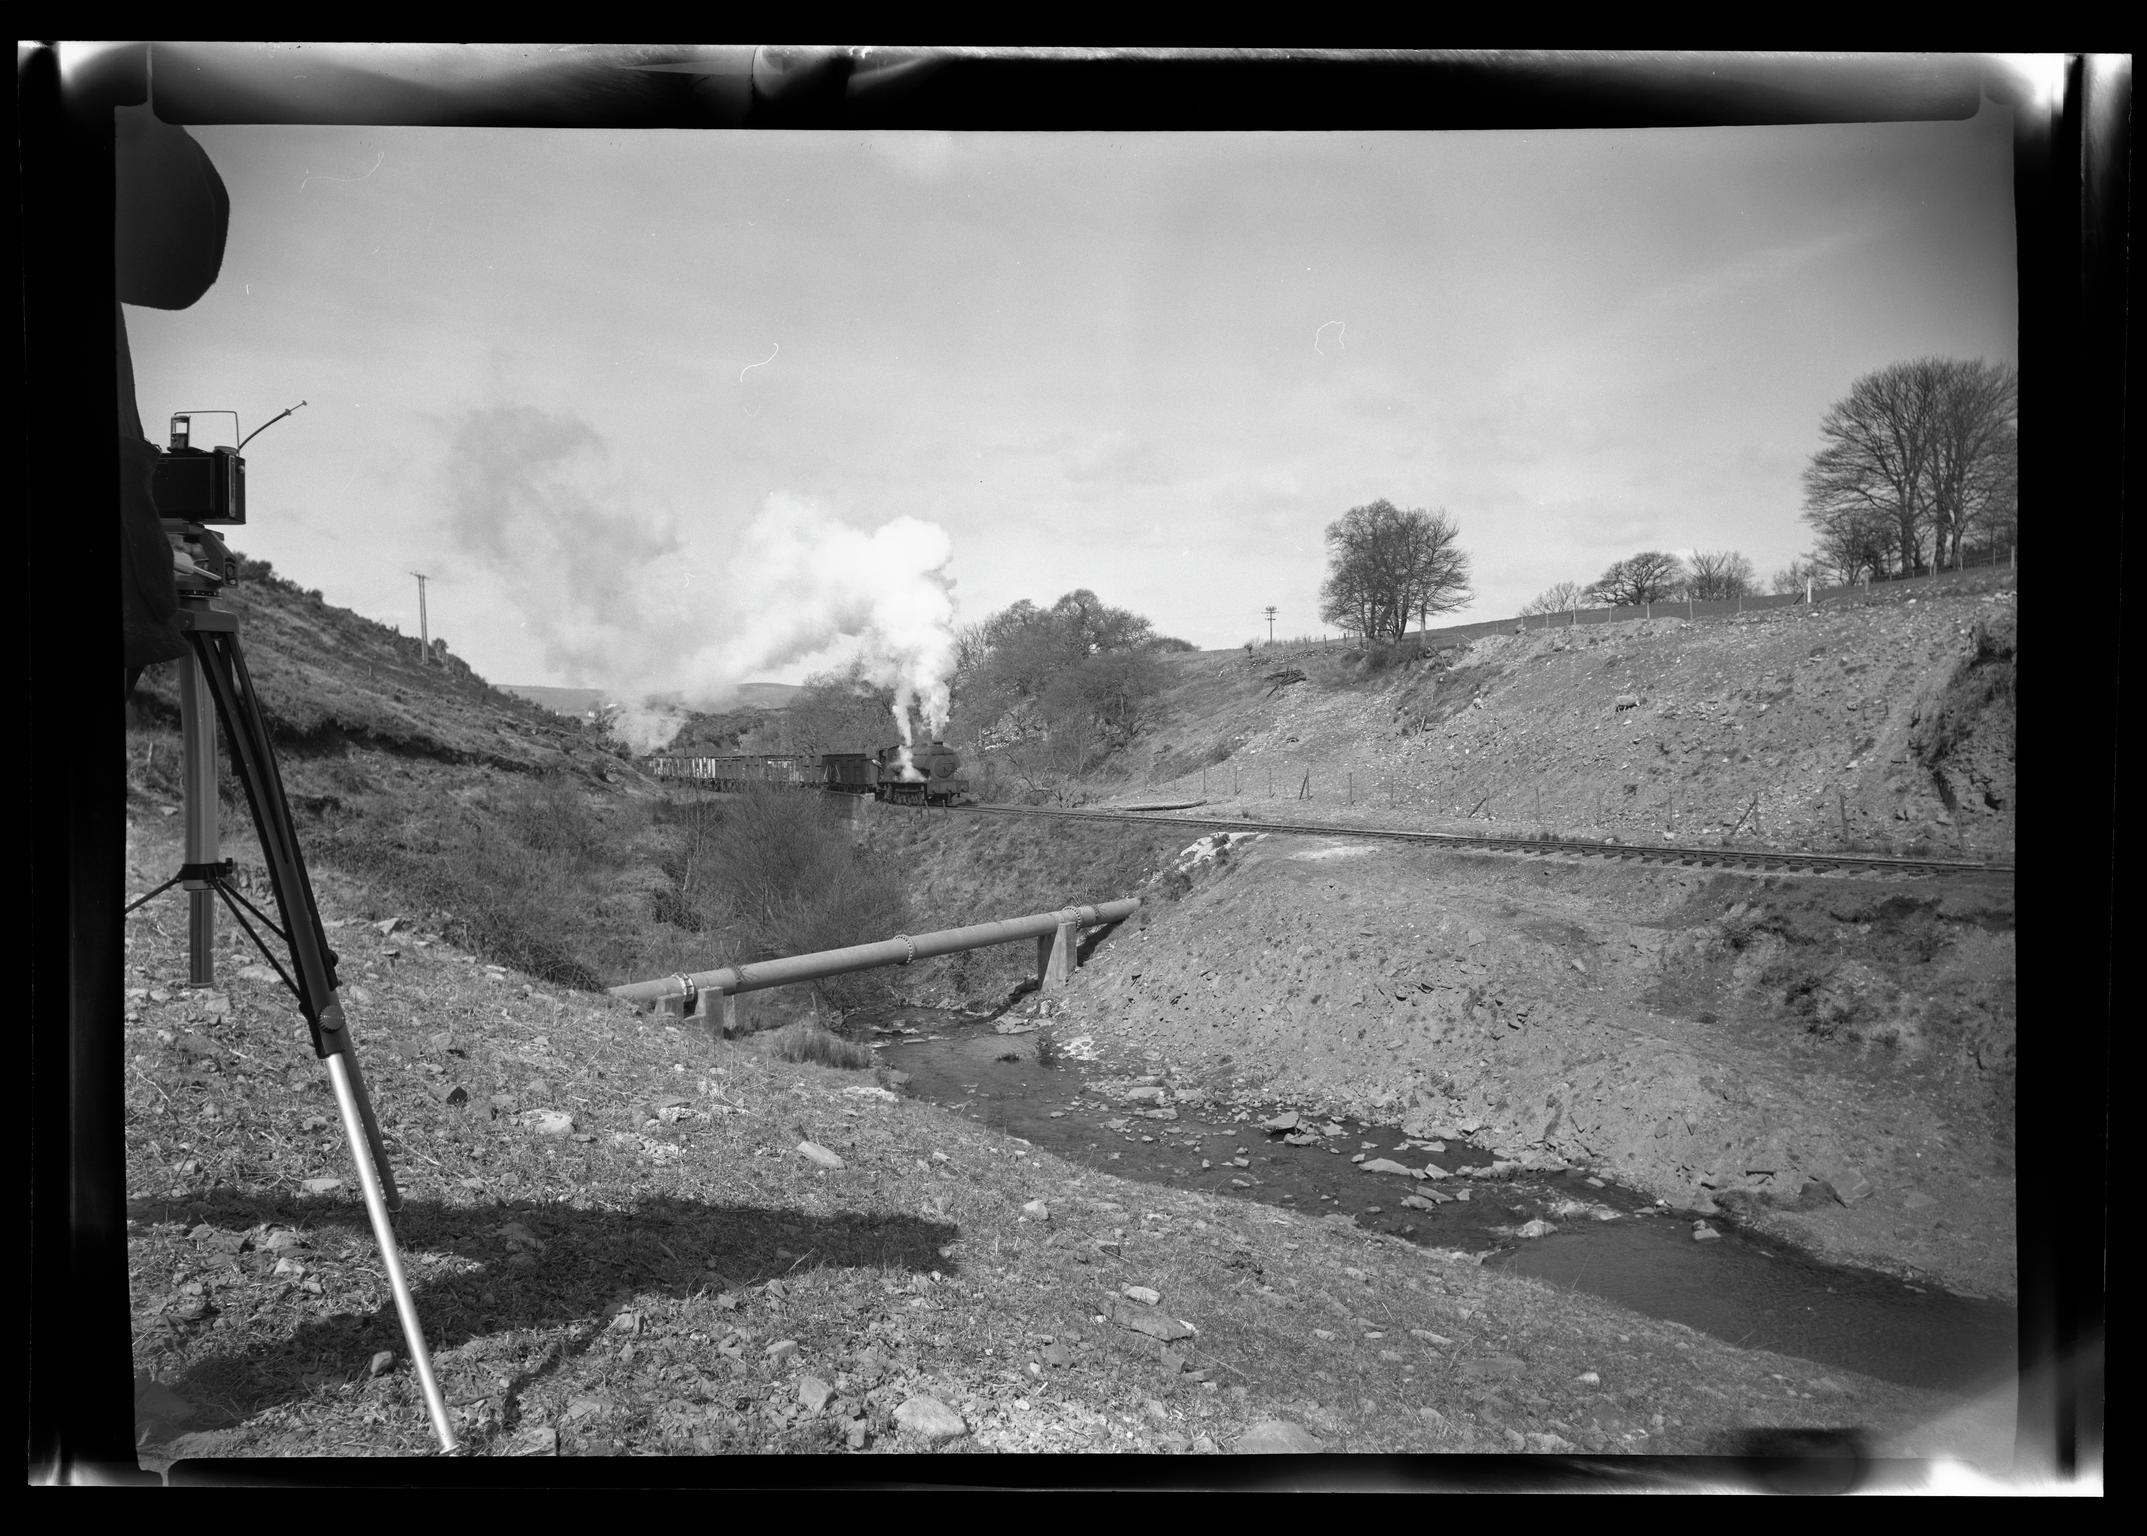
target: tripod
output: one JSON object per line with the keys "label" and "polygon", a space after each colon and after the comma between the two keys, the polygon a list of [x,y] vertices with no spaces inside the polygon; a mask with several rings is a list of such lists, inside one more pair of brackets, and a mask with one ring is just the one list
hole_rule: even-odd
{"label": "tripod", "polygon": [[[458,1449],[400,1258],[390,1215],[403,1207],[336,990],[336,955],[328,946],[261,710],[239,645],[237,616],[209,601],[227,569],[220,541],[198,524],[166,521],[166,530],[182,543],[194,540],[217,553],[215,572],[180,563],[178,625],[191,651],[182,661],[181,709],[187,827],[186,859],[178,875],[127,906],[128,913],[175,884],[188,889],[191,980],[212,981],[213,896],[219,896],[298,1001],[317,1056],[326,1061],[370,1221],[392,1289],[405,1340],[443,1451]],[[204,687],[212,699],[246,795],[282,922],[279,927],[234,888],[231,861],[217,861],[215,727],[203,708]],[[287,971],[245,917],[248,911],[283,942],[291,962]]]}

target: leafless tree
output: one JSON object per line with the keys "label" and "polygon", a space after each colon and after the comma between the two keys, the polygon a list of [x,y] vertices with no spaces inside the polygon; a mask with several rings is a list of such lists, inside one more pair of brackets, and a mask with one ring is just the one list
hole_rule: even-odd
{"label": "leafless tree", "polygon": [[1680,593],[1688,576],[1683,563],[1674,555],[1659,551],[1645,551],[1613,564],[1597,581],[1592,590],[1602,601],[1612,606],[1636,606],[1663,601]]}
{"label": "leafless tree", "polygon": [[1977,515],[2007,495],[2013,458],[2017,377],[2012,367],[1951,359],[1925,358],[1889,366],[1855,380],[1848,396],[1832,405],[1820,427],[1824,444],[1804,470],[1805,517],[1819,533],[1822,553],[1852,577],[1868,566],[1871,547],[1879,543],[1896,576],[1920,575],[1935,562],[1957,561],[1962,540]]}
{"label": "leafless tree", "polygon": [[1686,584],[1687,595],[1698,601],[1725,600],[1753,594],[1757,589],[1755,573],[1750,561],[1740,553],[1732,551],[1713,552],[1695,551],[1688,559],[1689,574]]}
{"label": "leafless tree", "polygon": [[1809,585],[1824,579],[1824,570],[1820,563],[1810,555],[1794,559],[1788,566],[1776,571],[1769,580],[1770,591],[1776,595],[1803,594]]}
{"label": "leafless tree", "polygon": [[1578,582],[1560,581],[1522,606],[1520,616],[1571,612],[1580,608],[1590,597],[1590,590]]}
{"label": "leafless tree", "polygon": [[1412,616],[1421,628],[1431,615],[1464,606],[1471,598],[1469,556],[1458,547],[1458,526],[1446,511],[1402,510],[1383,499],[1351,510],[1325,530],[1330,569],[1321,591],[1321,618],[1367,638],[1402,638]]}

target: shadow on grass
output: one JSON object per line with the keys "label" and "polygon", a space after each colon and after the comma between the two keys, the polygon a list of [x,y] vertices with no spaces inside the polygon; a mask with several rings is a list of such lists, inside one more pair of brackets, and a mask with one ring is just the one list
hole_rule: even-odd
{"label": "shadow on grass", "polygon": [[[652,1195],[624,1209],[578,1209],[539,1200],[464,1206],[410,1198],[396,1219],[398,1245],[427,1342],[437,1357],[475,1339],[546,1330],[554,1335],[533,1362],[513,1371],[510,1398],[587,1349],[605,1332],[617,1303],[630,1297],[654,1308],[817,1268],[955,1273],[959,1263],[940,1252],[959,1235],[954,1225],[910,1216],[854,1213],[815,1217],[791,1208],[723,1204]],[[268,1224],[290,1225],[306,1242],[288,1254],[325,1278],[341,1265],[377,1278],[382,1300],[368,1311],[337,1311],[281,1332],[255,1324],[242,1348],[206,1353],[163,1386],[199,1407],[188,1428],[197,1431],[225,1428],[314,1392],[323,1381],[360,1381],[375,1351],[408,1354],[362,1204],[213,1195],[189,1205],[196,1220],[232,1233]],[[455,1255],[483,1267],[447,1275],[430,1274],[429,1255]],[[248,1285],[268,1287],[266,1256],[247,1254]],[[131,1212],[138,1219],[161,1219],[159,1202],[143,1201]],[[442,1375],[451,1402],[458,1388]],[[333,1307],[336,1279],[323,1304]]]}

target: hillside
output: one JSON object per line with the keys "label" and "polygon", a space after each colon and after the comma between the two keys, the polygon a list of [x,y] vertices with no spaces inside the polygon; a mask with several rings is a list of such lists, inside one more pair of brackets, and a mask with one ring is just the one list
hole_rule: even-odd
{"label": "hillside", "polygon": [[[952,1448],[1717,1451],[1754,1425],[1859,1425],[1889,1452],[2006,1454],[2005,1401],[1958,1418],[1959,1398],[1750,1350],[1455,1254],[1201,1190],[1137,1185],[888,1091],[895,1079],[775,1062],[755,1040],[722,1042],[623,1012],[596,988],[712,963],[728,942],[690,852],[715,801],[674,802],[615,747],[386,629],[270,578],[230,596],[345,973],[351,1019],[414,1202],[406,1236],[463,1435],[490,1454],[921,1449],[943,1443],[910,1406],[927,1397],[955,1416]],[[866,818],[861,848],[902,870],[914,931],[1140,893],[1141,917],[1101,942],[1054,1014],[1172,1101],[1393,1115],[1415,1133],[1470,1135],[1503,1160],[1561,1158],[1835,1256],[1993,1296],[2010,1296],[2011,886],[1979,891],[1552,866],[1273,837],[1187,860],[1169,831],[904,812]],[[2011,587],[1730,621],[1483,636],[1441,661],[1378,669],[1337,650],[1294,657],[1303,681],[1273,686],[1276,656],[1182,655],[1136,770],[1082,791],[1136,803],[1200,797],[1258,815],[1439,825],[1469,795],[1605,810],[1561,829],[1646,836],[1658,786],[1681,821],[1761,795],[1760,841],[1856,839],[1907,844],[1943,833],[1993,856],[2011,850]],[[289,1002],[223,924],[215,989],[187,987],[182,898],[169,894],[129,920],[129,1147],[141,1422],[161,1455],[421,1452],[428,1437],[370,1261],[332,1111]],[[164,879],[178,860],[176,688],[163,667],[129,708],[129,890]],[[1034,958],[1019,945],[886,973],[919,1001],[1005,1007]],[[1200,1333],[1160,1344],[1120,1292],[1137,1281]],[[250,830],[227,779],[224,846],[258,887]],[[801,1138],[835,1150],[848,1167],[822,1173],[793,1152]]]}
{"label": "hillside", "polygon": [[1465,823],[1623,839],[1730,840],[1765,847],[1890,850],[2007,859],[2013,846],[2014,583],[2011,571],[1957,576],[1825,603],[1708,619],[1663,618],[1490,633],[1398,664],[1333,647],[1169,657],[1174,681],[1106,803],[1203,802],[1209,809],[1360,824],[1441,828]]}

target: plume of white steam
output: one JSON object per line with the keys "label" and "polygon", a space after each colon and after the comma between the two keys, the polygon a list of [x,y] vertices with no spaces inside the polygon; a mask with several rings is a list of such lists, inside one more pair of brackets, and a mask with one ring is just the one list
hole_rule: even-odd
{"label": "plume of white steam", "polygon": [[613,729],[640,750],[657,750],[674,736],[690,711],[727,704],[740,681],[821,652],[840,640],[855,641],[869,681],[894,689],[894,720],[906,749],[912,708],[922,714],[935,738],[946,728],[955,649],[951,542],[940,526],[903,515],[867,532],[785,492],[771,495],[754,518],[732,537],[691,542],[627,506],[603,470],[606,446],[587,422],[522,406],[472,412],[458,433],[450,467],[452,536],[457,544],[510,584],[551,666],[583,686],[602,687],[617,705]]}

